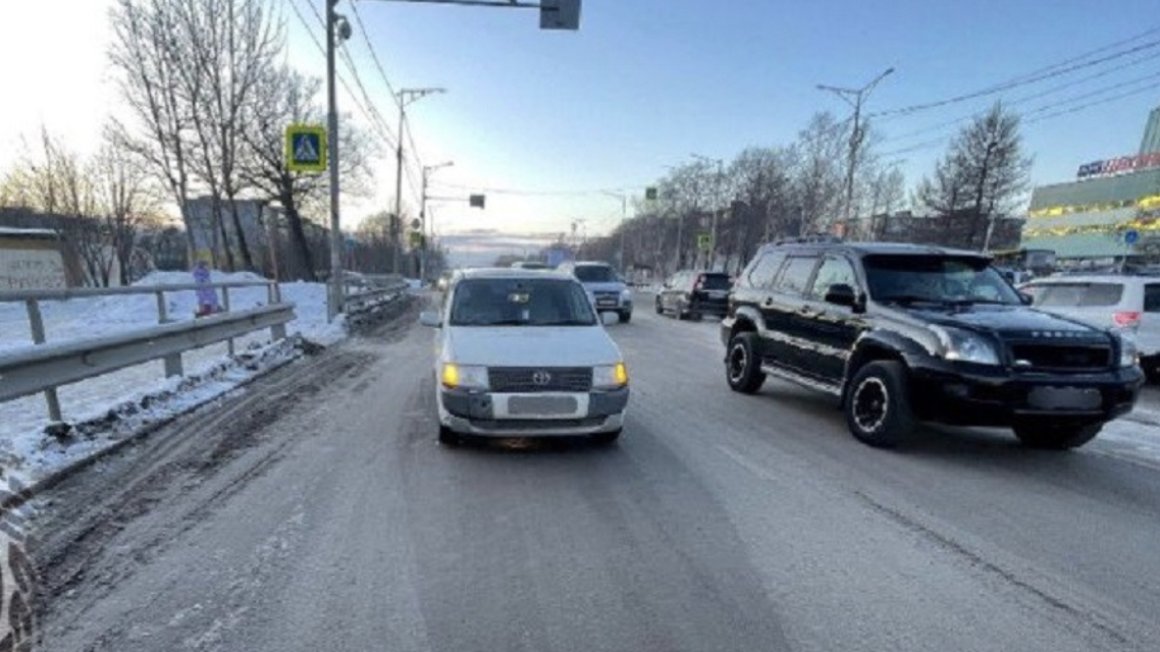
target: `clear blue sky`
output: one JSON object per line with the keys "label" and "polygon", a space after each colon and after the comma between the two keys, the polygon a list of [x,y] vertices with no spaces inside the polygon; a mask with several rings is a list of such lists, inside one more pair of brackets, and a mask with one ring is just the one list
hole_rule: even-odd
{"label": "clear blue sky", "polygon": [[[897,71],[879,86],[869,103],[870,112],[931,100],[984,87],[1160,25],[1156,0],[1107,2],[977,1],[825,1],[811,2],[668,0],[586,0],[578,33],[540,32],[535,11],[437,6],[363,0],[358,5],[390,77],[397,86],[446,85],[451,93],[414,106],[414,125],[426,159],[454,158],[458,165],[442,179],[530,189],[582,189],[642,185],[694,152],[728,158],[747,145],[788,143],[816,110],[830,109],[844,116],[848,109],[837,98],[814,89],[817,82],[856,87],[890,65]],[[1160,103],[1160,89],[1025,128],[1027,147],[1036,157],[1034,180],[1040,183],[1069,179],[1082,161],[1135,152],[1148,110]],[[456,229],[474,223],[501,228],[543,223],[558,226],[566,216],[586,217],[606,227],[619,210],[614,199],[555,197],[502,202],[484,215],[444,207]],[[927,127],[987,106],[994,96],[880,124],[886,137]],[[1133,77],[1160,73],[1160,58],[1018,106],[1030,110]],[[909,185],[929,170],[941,146],[908,154],[904,168]],[[376,81],[358,34],[351,43],[367,80]],[[1074,78],[1079,74],[1011,91],[1004,96],[1010,100]],[[950,130],[883,144],[888,151],[925,141]],[[505,224],[504,207],[511,209],[511,224]]]}
{"label": "clear blue sky", "polygon": [[[938,1],[611,0],[585,0],[580,32],[541,32],[535,10],[494,9],[358,0],[359,10],[392,82],[398,86],[446,86],[450,93],[418,102],[412,112],[415,138],[425,163],[454,159],[456,167],[438,173],[441,180],[462,184],[546,190],[642,187],[694,152],[728,159],[745,146],[789,143],[814,111],[829,109],[845,117],[847,106],[814,84],[857,86],[891,65],[898,71],[879,86],[867,106],[872,111],[938,99],[994,84],[1160,25],[1157,0],[1044,2],[1040,0]],[[23,139],[44,125],[82,152],[96,145],[104,116],[120,111],[106,56],[108,0],[9,3],[0,22],[0,59],[12,63],[37,53],[35,63],[5,68],[5,86],[22,90],[19,102],[0,103],[0,147],[14,160]],[[1026,145],[1036,158],[1033,177],[1038,184],[1070,179],[1081,162],[1135,152],[1148,110],[1160,104],[1160,88],[1025,128]],[[620,217],[619,201],[599,194],[529,197],[491,195],[484,213],[453,203],[438,205],[438,230],[487,228],[513,232],[565,231],[573,218],[587,219],[589,233],[606,230]],[[297,5],[318,38],[322,33],[309,6],[321,10],[324,0],[269,0],[288,22],[289,61],[309,73],[321,76],[325,62],[291,8]],[[1017,106],[1025,110],[1060,102],[1105,86],[1160,72],[1159,47],[1138,54],[1157,57],[1124,70]],[[895,137],[987,107],[990,97],[879,123],[886,137]],[[388,155],[377,166],[378,193],[372,200],[344,200],[344,225],[383,207],[393,192],[393,163]],[[349,47],[373,100],[394,124],[389,97],[357,29]],[[904,167],[910,185],[930,170],[942,147],[909,153]],[[1009,101],[1096,71],[1103,67],[1006,93]],[[941,135],[937,132],[885,143],[883,151],[905,147]],[[44,50],[44,33],[27,25],[51,25],[53,39],[70,47]],[[340,11],[351,14],[351,0],[340,0]],[[349,95],[341,94],[344,110],[353,110]],[[1160,39],[1160,31],[1139,42]]]}

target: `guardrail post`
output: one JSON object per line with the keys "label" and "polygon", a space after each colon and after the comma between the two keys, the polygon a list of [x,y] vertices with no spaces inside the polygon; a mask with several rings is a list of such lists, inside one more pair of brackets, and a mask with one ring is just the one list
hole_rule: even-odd
{"label": "guardrail post", "polygon": [[[223,298],[223,307],[225,312],[230,312],[229,286],[222,288]],[[233,338],[227,340],[228,355],[232,358],[235,354],[235,343]]]}
{"label": "guardrail post", "polygon": [[158,316],[158,323],[161,324],[168,323],[167,308],[164,297],[164,292],[160,290],[156,292],[156,297]]}
{"label": "guardrail post", "polygon": [[[43,320],[38,301],[34,299],[27,299],[26,306],[32,337],[34,344],[43,344],[46,340]],[[62,414],[56,388],[49,388],[44,391],[45,398],[50,419],[55,422],[62,422]]]}

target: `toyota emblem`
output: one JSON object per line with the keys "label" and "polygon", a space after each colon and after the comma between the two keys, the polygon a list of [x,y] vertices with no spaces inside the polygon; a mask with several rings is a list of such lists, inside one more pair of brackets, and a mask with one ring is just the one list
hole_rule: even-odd
{"label": "toyota emblem", "polygon": [[553,378],[549,372],[542,370],[537,370],[532,375],[532,382],[538,386],[544,386],[550,383]]}

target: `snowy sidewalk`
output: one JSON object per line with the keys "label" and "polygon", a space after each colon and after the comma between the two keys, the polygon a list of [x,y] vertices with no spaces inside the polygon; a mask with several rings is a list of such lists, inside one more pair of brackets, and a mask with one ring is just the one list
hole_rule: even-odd
{"label": "snowy sidewalk", "polygon": [[[229,360],[225,341],[183,353],[185,377],[166,379],[160,359],[59,388],[58,393],[65,422],[73,424],[97,421],[118,422],[108,433],[82,433],[65,447],[43,433],[48,420],[44,397],[39,394],[0,404],[0,469],[28,484],[44,477],[156,421],[160,421],[229,392],[250,379],[299,355],[291,342],[272,344],[267,329],[234,340],[239,359]],[[82,298],[41,303],[47,342],[62,342],[116,334],[153,326],[158,322],[156,300],[153,294]],[[324,346],[345,337],[343,321],[327,322],[325,284],[297,282],[281,284],[282,300],[294,303],[296,319],[288,324],[287,332]],[[0,304],[0,352],[32,347],[24,304],[8,302]],[[196,304],[194,291],[166,292],[167,311],[171,320],[192,320]],[[231,309],[240,310],[267,304],[267,288],[260,287],[230,288]],[[191,283],[187,272],[158,272],[147,277],[135,285],[159,286]],[[264,280],[252,273],[214,274],[213,282]],[[147,397],[152,397],[146,410],[138,406]]]}

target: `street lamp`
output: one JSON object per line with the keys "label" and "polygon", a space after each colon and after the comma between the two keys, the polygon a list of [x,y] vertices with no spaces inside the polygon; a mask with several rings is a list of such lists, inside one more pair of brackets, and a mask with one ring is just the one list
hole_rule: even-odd
{"label": "street lamp", "polygon": [[621,200],[622,211],[620,227],[621,232],[620,237],[620,246],[619,259],[622,275],[628,274],[625,262],[625,227],[627,219],[627,201],[629,196],[623,193],[610,191],[602,191],[604,195]]}
{"label": "street lamp", "polygon": [[[396,164],[395,213],[397,222],[402,220],[401,208],[402,182],[404,159],[404,154],[403,150],[406,107],[418,100],[429,95],[445,93],[447,89],[434,87],[432,88],[401,89],[397,92],[396,99],[399,110],[399,126],[397,135],[398,139],[396,151]],[[393,242],[394,251],[392,269],[393,273],[398,273],[400,252],[398,233],[395,232]]]}
{"label": "street lamp", "polygon": [[328,138],[330,193],[330,253],[331,259],[328,295],[328,320],[333,320],[342,309],[343,290],[342,275],[342,245],[339,214],[338,131],[338,121],[335,76],[335,60],[336,38],[340,38],[344,41],[351,37],[351,28],[345,17],[338,14],[335,10],[338,0],[327,0],[326,7],[328,126]]}
{"label": "street lamp", "polygon": [[428,187],[430,176],[437,170],[453,166],[454,161],[447,161],[439,164],[423,166],[422,171],[422,181],[420,215],[420,226],[425,235],[425,241],[420,253],[420,281],[425,280],[427,271],[427,257],[430,245],[434,238],[433,220],[429,227],[426,206],[428,195]]}
{"label": "street lamp", "polygon": [[848,223],[851,218],[853,186],[857,152],[864,136],[860,122],[861,108],[864,100],[878,83],[887,76],[895,72],[892,66],[881,73],[871,81],[858,89],[851,89],[818,84],[816,89],[832,92],[849,104],[854,109],[853,122],[853,128],[850,139],[846,180],[844,219]]}

